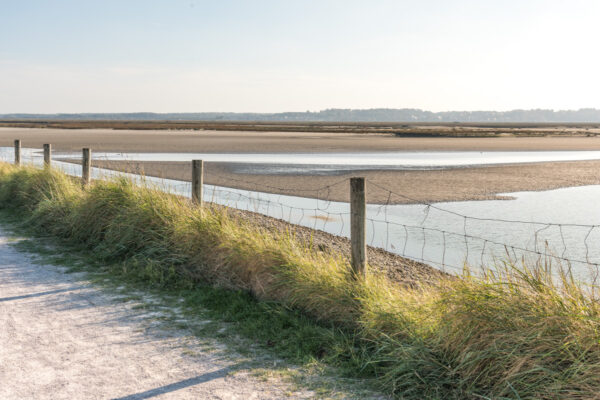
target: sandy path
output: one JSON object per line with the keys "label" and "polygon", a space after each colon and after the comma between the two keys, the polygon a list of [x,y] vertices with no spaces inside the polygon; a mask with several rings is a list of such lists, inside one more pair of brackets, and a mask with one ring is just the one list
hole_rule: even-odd
{"label": "sandy path", "polygon": [[[81,281],[81,275],[64,274],[59,267],[33,264],[29,255],[16,251],[10,244],[4,231],[0,230],[0,399],[209,399],[273,399],[288,398],[286,385],[273,381],[261,382],[244,369],[244,362],[227,357],[219,350],[203,350],[198,341],[181,331],[161,327],[150,312],[132,308],[132,303],[117,303],[115,298]],[[294,393],[291,398],[307,397],[307,393]]]}

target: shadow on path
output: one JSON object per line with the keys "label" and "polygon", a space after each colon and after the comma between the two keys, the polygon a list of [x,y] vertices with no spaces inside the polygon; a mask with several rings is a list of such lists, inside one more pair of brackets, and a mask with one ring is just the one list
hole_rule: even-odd
{"label": "shadow on path", "polygon": [[0,298],[0,302],[12,301],[17,300],[29,298],[39,297],[47,295],[49,295],[77,290],[81,289],[81,287],[73,287],[71,288],[59,289],[48,291],[42,292],[23,295],[21,295],[10,297]]}
{"label": "shadow on path", "polygon": [[239,368],[241,366],[231,366],[191,378],[167,385],[153,389],[147,391],[113,399],[114,400],[134,400],[147,399],[167,393],[172,392],[192,386],[207,382],[216,379],[223,378],[233,371]]}

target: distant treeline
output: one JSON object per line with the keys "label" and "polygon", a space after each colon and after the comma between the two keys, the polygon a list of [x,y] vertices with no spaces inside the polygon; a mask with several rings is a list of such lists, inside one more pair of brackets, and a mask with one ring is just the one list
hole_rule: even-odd
{"label": "distant treeline", "polygon": [[535,122],[546,123],[573,123],[600,122],[600,109],[589,108],[576,110],[554,110],[544,109],[497,111],[460,111],[434,112],[417,109],[329,109],[313,112],[253,113],[207,112],[195,113],[151,113],[147,112],[127,113],[87,113],[65,114],[29,114],[25,113],[7,114],[0,114],[0,119],[30,120],[105,120],[166,121],[276,121],[299,122],[442,122],[446,123],[459,122],[478,122],[501,123]]}

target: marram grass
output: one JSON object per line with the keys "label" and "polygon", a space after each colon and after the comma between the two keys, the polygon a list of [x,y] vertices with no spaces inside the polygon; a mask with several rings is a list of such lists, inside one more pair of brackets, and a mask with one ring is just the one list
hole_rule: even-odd
{"label": "marram grass", "polygon": [[517,266],[511,263],[478,276],[469,274],[414,288],[398,286],[379,275],[370,275],[364,280],[355,281],[345,258],[316,251],[296,240],[292,234],[270,232],[252,225],[240,217],[233,217],[222,207],[197,208],[187,200],[146,187],[139,187],[126,180],[97,181],[89,189],[82,189],[79,182],[51,169],[18,168],[0,163],[0,207],[18,212],[28,226],[90,249],[105,260],[123,262],[123,268],[144,265],[140,272],[167,285],[171,279],[190,284],[207,283],[220,287],[247,291],[259,300],[272,301],[302,312],[315,320],[330,323],[352,334],[352,340],[361,344],[362,354],[352,354],[356,375],[373,377],[383,390],[400,398],[440,398],[591,399],[600,397],[600,307],[593,288],[582,287],[564,270],[553,271],[546,265]]}

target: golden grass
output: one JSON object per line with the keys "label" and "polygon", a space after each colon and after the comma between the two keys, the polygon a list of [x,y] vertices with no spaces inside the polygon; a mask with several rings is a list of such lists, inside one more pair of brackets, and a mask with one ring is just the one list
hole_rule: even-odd
{"label": "golden grass", "polygon": [[197,208],[187,200],[123,180],[95,182],[89,189],[82,189],[78,182],[56,171],[20,168],[0,163],[0,206],[21,212],[27,223],[43,231],[85,246],[109,260],[137,260],[151,264],[160,271],[170,272],[191,282],[208,282],[216,286],[250,291],[257,299],[274,301],[351,332],[362,353],[346,355],[356,359],[356,371],[374,377],[383,389],[401,398],[563,398],[596,399],[600,390],[600,306],[593,290],[574,281],[568,272],[542,264],[526,265],[504,264],[476,275],[467,272],[457,279],[448,279],[416,288],[400,287],[378,274],[369,274],[366,279],[356,281],[345,258],[308,248],[290,234],[276,234],[256,227],[239,217],[233,219],[223,207]]}

